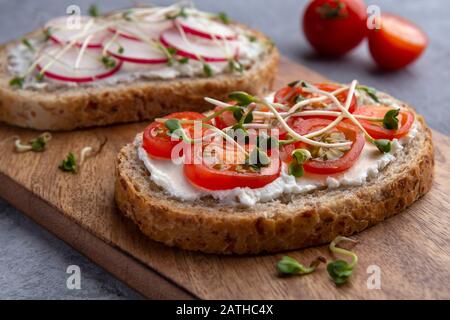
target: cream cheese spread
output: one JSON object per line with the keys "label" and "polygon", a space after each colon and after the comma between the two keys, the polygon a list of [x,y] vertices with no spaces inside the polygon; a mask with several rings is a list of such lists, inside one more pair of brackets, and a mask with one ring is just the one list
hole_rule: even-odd
{"label": "cream cheese spread", "polygon": [[[45,77],[43,81],[37,81],[33,75],[28,76],[25,80],[23,87],[24,89],[45,90],[53,90],[61,88],[80,87],[99,87],[117,84],[127,84],[139,80],[169,80],[178,78],[189,77],[204,76],[203,63],[193,59],[189,59],[188,63],[180,63],[176,61],[170,66],[166,64],[136,64],[124,62],[120,70],[112,76],[107,78],[87,83],[80,83],[54,80]],[[239,44],[239,61],[245,70],[256,64],[269,50],[268,45],[260,40],[254,40],[246,31],[239,27],[235,26],[234,29],[239,35],[235,41]],[[27,46],[21,43],[11,47],[8,52],[9,72],[14,76],[20,76],[27,73],[28,69],[36,58],[35,53],[46,43],[41,39],[29,39],[29,41],[35,49],[34,53]],[[208,62],[214,75],[230,73],[228,62]]]}
{"label": "cream cheese spread", "polygon": [[147,152],[142,148],[142,136],[138,135],[134,143],[137,149],[138,156],[146,168],[151,174],[150,179],[156,184],[162,188],[171,196],[184,201],[194,201],[206,196],[211,196],[224,204],[248,207],[260,202],[266,202],[275,200],[283,194],[301,194],[324,188],[335,189],[340,187],[359,186],[378,176],[379,172],[396,159],[396,154],[417,134],[419,125],[416,120],[406,137],[392,140],[392,149],[390,153],[381,154],[376,147],[371,144],[366,144],[359,158],[351,168],[344,172],[327,176],[307,173],[302,178],[297,178],[287,173],[287,167],[283,164],[280,177],[271,183],[261,188],[256,189],[246,188],[237,188],[229,190],[213,191],[201,190],[194,186],[185,178],[182,165],[175,164],[171,161],[155,159],[148,156]]}

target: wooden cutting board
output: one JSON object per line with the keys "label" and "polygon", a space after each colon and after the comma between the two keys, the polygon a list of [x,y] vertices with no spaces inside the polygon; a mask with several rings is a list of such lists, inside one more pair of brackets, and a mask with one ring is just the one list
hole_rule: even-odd
{"label": "wooden cutting board", "polygon": [[[146,124],[131,124],[105,128],[55,134],[46,152],[39,154],[34,153],[18,154],[13,152],[11,136],[18,135],[25,141],[37,135],[36,132],[0,125],[0,142],[3,146],[0,161],[0,196],[121,280],[149,298],[254,299],[450,299],[450,185],[450,138],[434,131],[436,158],[435,182],[431,192],[403,213],[369,229],[356,236],[360,243],[354,248],[361,260],[349,284],[337,289],[329,279],[323,266],[315,273],[304,277],[278,278],[274,266],[283,254],[256,256],[216,256],[173,249],[146,239],[134,225],[120,215],[115,208],[113,196],[114,182],[114,158],[119,149],[144,128]],[[88,160],[80,173],[76,175],[64,173],[57,168],[60,161],[71,151],[78,153],[85,146],[97,146],[105,136],[109,139],[100,155]],[[282,59],[277,86],[299,78],[311,81],[321,81],[324,77],[286,59]],[[330,257],[326,246],[294,251],[288,254],[307,264],[319,254]],[[381,289],[368,289],[367,282],[369,275],[366,269],[371,265],[378,265],[381,271]]]}

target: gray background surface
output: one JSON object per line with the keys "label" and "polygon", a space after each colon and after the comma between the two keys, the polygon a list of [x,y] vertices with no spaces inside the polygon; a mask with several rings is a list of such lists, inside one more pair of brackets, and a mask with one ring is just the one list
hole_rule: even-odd
{"label": "gray background surface", "polygon": [[[418,62],[407,69],[394,73],[382,72],[375,67],[368,52],[366,43],[344,58],[337,60],[330,60],[319,58],[310,50],[300,30],[300,14],[307,0],[231,0],[225,1],[199,0],[194,2],[198,8],[213,12],[226,11],[231,18],[241,21],[268,34],[275,42],[283,54],[315,70],[332,79],[342,82],[350,81],[355,78],[366,84],[374,86],[414,105],[427,119],[431,127],[444,133],[450,135],[450,40],[450,0],[366,0],[366,4],[378,4],[382,10],[399,14],[412,20],[422,27],[429,36],[430,44],[425,54]],[[131,299],[141,298],[136,292],[124,285],[6,203],[0,199],[0,298],[7,299],[27,298],[32,299]],[[103,11],[129,6],[134,2],[125,0],[111,0],[107,1],[81,0],[62,1],[52,0],[0,0],[0,43],[11,40],[41,25],[49,18],[64,14],[67,5],[78,4],[84,11],[94,2]],[[81,290],[67,290],[66,285],[67,276],[66,270],[69,265],[79,265],[82,275]],[[170,4],[174,1],[151,1],[157,4]]]}

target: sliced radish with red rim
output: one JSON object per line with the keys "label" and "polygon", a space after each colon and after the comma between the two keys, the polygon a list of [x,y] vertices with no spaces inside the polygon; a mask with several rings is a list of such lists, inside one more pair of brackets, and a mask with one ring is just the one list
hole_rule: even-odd
{"label": "sliced radish with red rim", "polygon": [[177,18],[175,21],[186,33],[201,37],[208,39],[218,39],[235,40],[237,37],[237,33],[233,29],[226,25],[222,23],[209,19],[205,17],[191,16],[187,16],[189,17]]}
{"label": "sliced radish with red rim", "polygon": [[[86,24],[93,18],[84,16],[78,17],[68,16],[70,17],[61,17],[53,19],[46,24],[44,28],[50,31],[50,37],[55,43],[62,44],[68,43],[74,40],[74,38],[82,33]],[[76,40],[76,45],[81,46],[89,36],[90,40],[87,46],[89,48],[101,48],[105,39],[109,35],[106,30],[100,30],[92,34],[93,31],[100,27],[94,23],[86,32],[87,35]]]}
{"label": "sliced radish with red rim", "polygon": [[232,58],[236,58],[239,51],[239,45],[234,41],[220,40],[214,41],[186,35],[189,42],[185,41],[177,29],[173,28],[162,33],[160,40],[166,47],[170,47],[176,49],[178,55],[198,60],[198,56],[208,62],[217,62],[226,61]]}
{"label": "sliced radish with red rim", "polygon": [[132,22],[124,22],[120,24],[120,26],[108,28],[111,33],[118,33],[122,37],[133,40],[141,41],[141,37],[145,37],[150,40],[158,40],[162,32],[172,27],[173,23],[170,21],[160,21],[156,22],[142,21]]}
{"label": "sliced radish with red rim", "polygon": [[123,61],[142,64],[150,64],[167,63],[168,59],[162,50],[159,49],[152,46],[148,43],[129,39],[125,38],[118,38],[111,44],[107,50],[109,54]]}
{"label": "sliced radish with red rim", "polygon": [[[81,49],[75,47],[70,49],[64,54],[53,62],[44,72],[44,75],[50,78],[61,81],[82,83],[85,82],[89,82],[109,77],[116,73],[122,66],[122,62],[111,57],[108,59],[113,59],[116,65],[108,69],[102,61],[102,49],[93,49],[85,51],[80,61],[78,68],[76,68],[76,63],[80,50]],[[41,53],[43,57],[37,68],[41,71],[45,67],[56,57],[63,47],[59,45],[52,45],[43,49]]]}

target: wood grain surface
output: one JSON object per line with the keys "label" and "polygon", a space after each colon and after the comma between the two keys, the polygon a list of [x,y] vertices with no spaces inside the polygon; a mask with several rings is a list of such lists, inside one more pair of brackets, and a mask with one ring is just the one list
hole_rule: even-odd
{"label": "wood grain surface", "polygon": [[[450,293],[450,216],[450,185],[450,138],[435,132],[436,160],[435,180],[432,191],[404,212],[355,236],[360,242],[354,249],[361,259],[350,282],[337,289],[328,278],[325,268],[321,267],[316,273],[304,277],[278,278],[274,265],[283,254],[256,256],[218,256],[184,251],[166,247],[145,238],[134,225],[120,215],[116,210],[113,197],[114,181],[114,158],[120,147],[132,140],[136,133],[144,128],[146,124],[132,124],[95,129],[55,134],[46,152],[18,154],[13,152],[11,136],[18,135],[25,141],[36,136],[36,132],[0,125],[0,143],[3,151],[0,158],[0,196],[8,201],[101,266],[149,298],[256,299],[450,299]],[[100,155],[87,160],[79,174],[62,173],[57,167],[70,150],[78,154],[84,146],[98,146],[106,136],[107,142]],[[320,75],[284,58],[281,63],[277,86],[299,78],[311,81],[319,81],[323,79]],[[288,253],[293,257],[307,264],[319,254],[331,258],[326,246],[322,246]],[[367,268],[372,265],[379,266],[381,271],[381,289],[368,289],[367,284],[368,277]]]}

